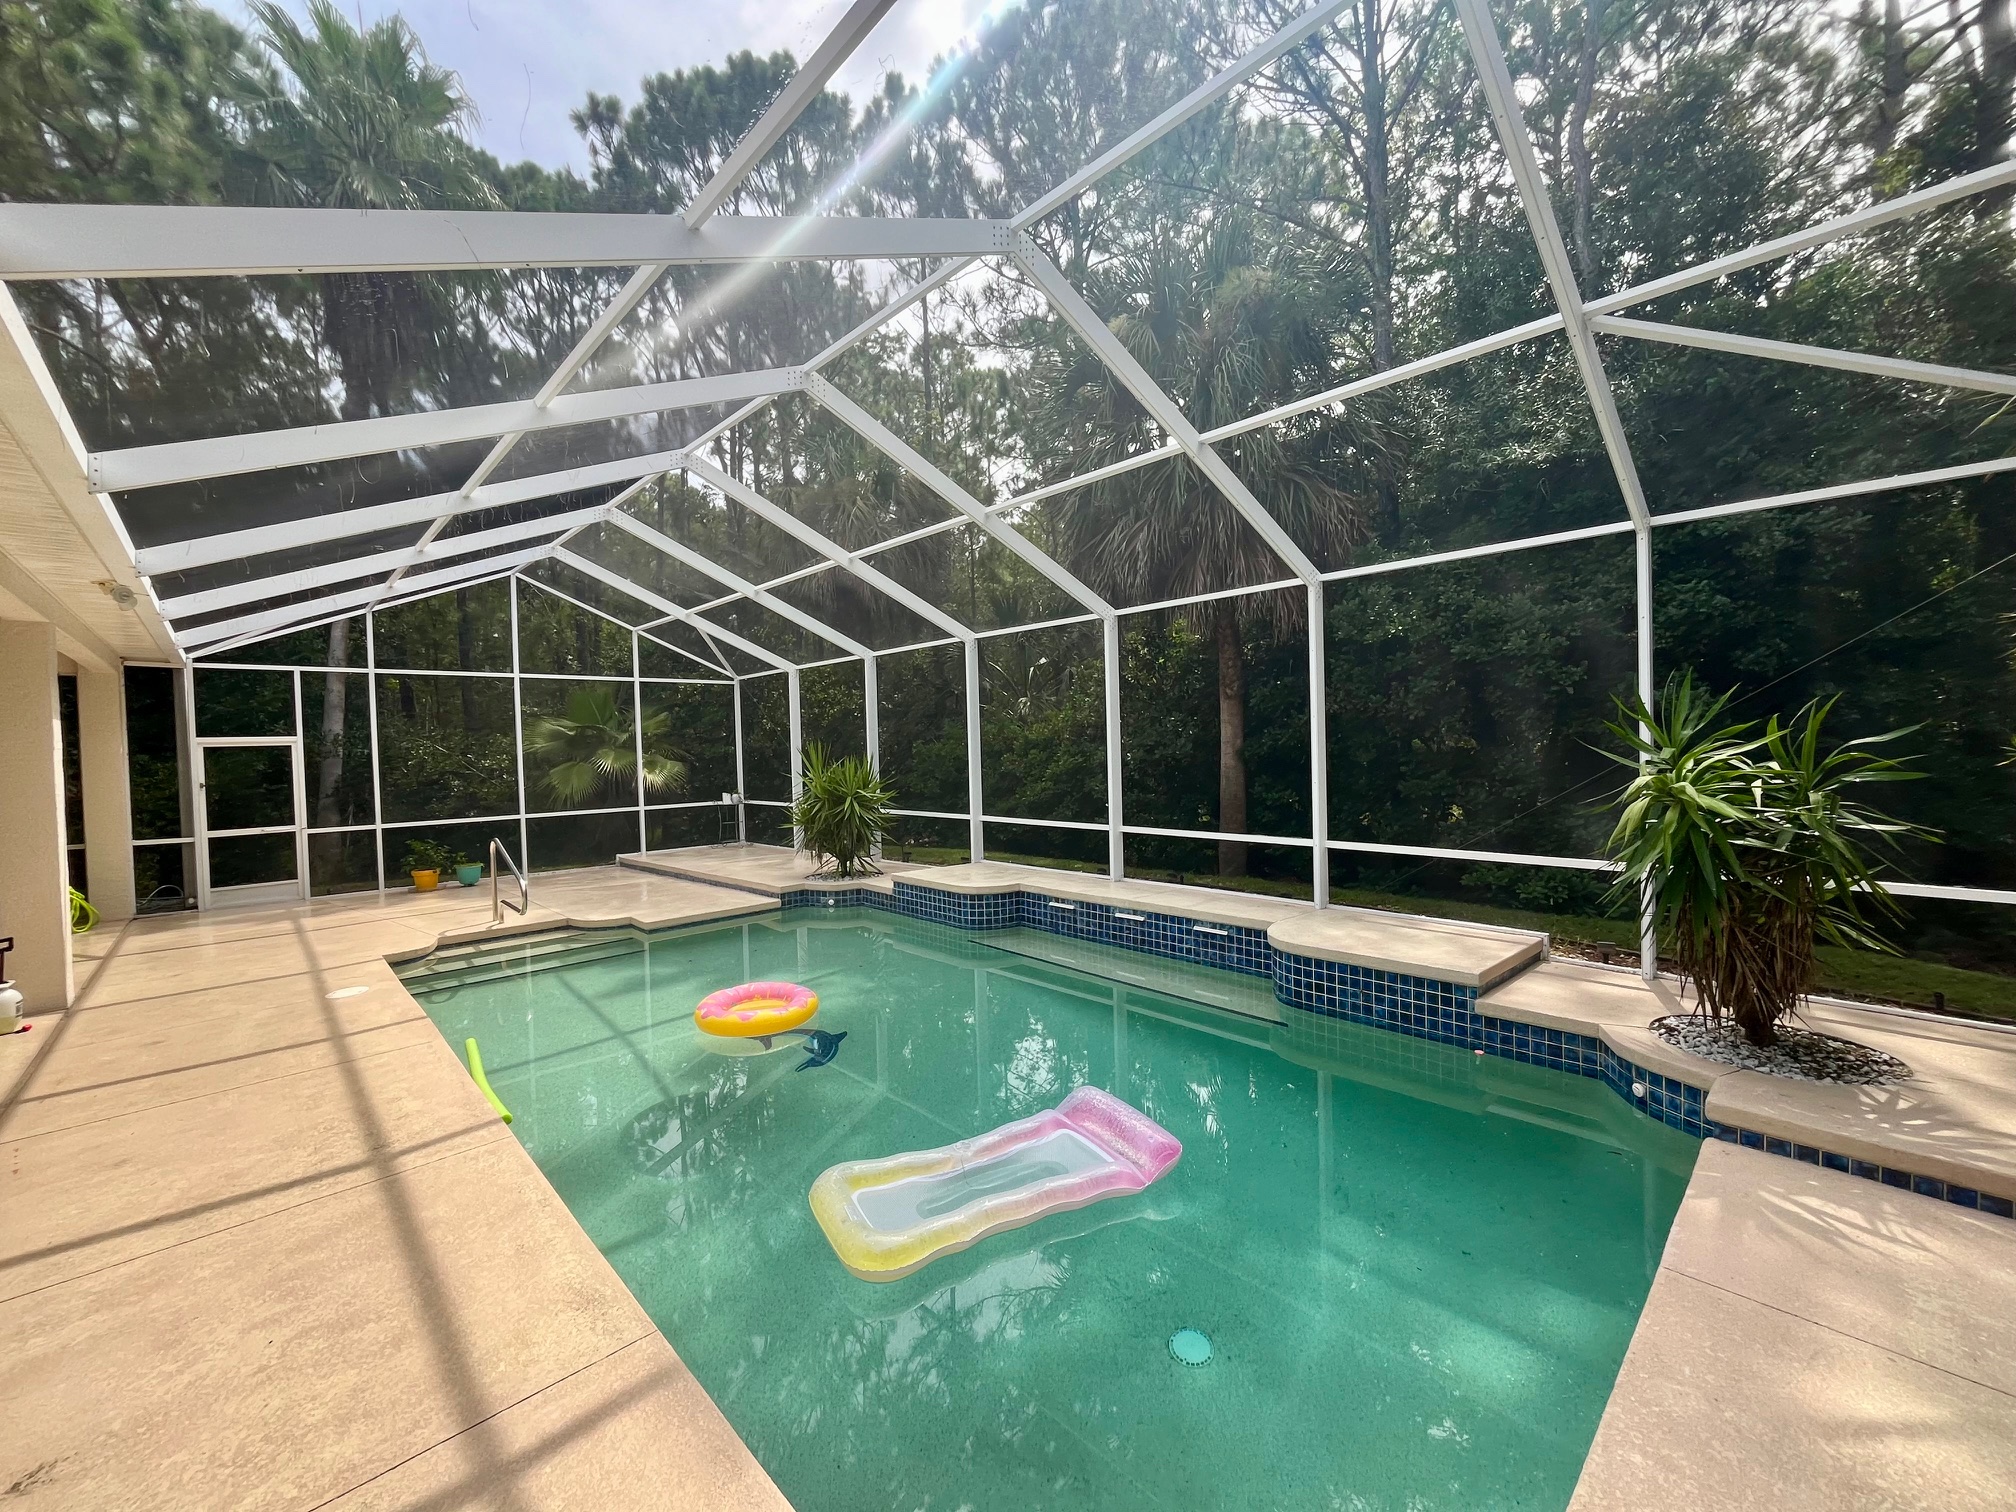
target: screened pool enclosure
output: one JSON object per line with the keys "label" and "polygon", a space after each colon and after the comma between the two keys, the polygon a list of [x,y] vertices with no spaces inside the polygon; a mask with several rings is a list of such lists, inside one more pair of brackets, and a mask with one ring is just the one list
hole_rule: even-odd
{"label": "screened pool enclosure", "polygon": [[[141,895],[208,901],[402,885],[406,847],[424,839],[478,859],[496,836],[536,869],[732,839],[781,843],[805,745],[868,753],[897,788],[905,847],[939,857],[1010,855],[1169,875],[1251,870],[1304,886],[1319,907],[1373,862],[1492,878],[1590,911],[1603,874],[1590,741],[1614,693],[1652,694],[1667,670],[1699,659],[1661,644],[1662,615],[1705,644],[1719,616],[1697,561],[1752,549],[1701,527],[1874,502],[1904,551],[1924,508],[2007,508],[2009,375],[1952,310],[1837,327],[1954,361],[1770,336],[1773,312],[1846,290],[1869,247],[1906,260],[1984,218],[2005,230],[2016,162],[1787,199],[1780,221],[1823,202],[1830,211],[1738,249],[1690,232],[1671,266],[1623,256],[1592,269],[1572,178],[1611,171],[1603,154],[1559,133],[1598,50],[1555,49],[1481,0],[1395,9],[1391,86],[1441,70],[1460,109],[1425,131],[1458,141],[1400,216],[1496,227],[1488,254],[1515,272],[1487,288],[1460,255],[1387,274],[1404,297],[1346,376],[1282,357],[1247,411],[1193,371],[1239,351],[1177,363],[1143,245],[1218,228],[1248,140],[1342,133],[1348,158],[1385,135],[1306,106],[1319,75],[1368,92],[1365,7],[1338,0],[1242,32],[1245,49],[1168,86],[1157,108],[1007,214],[878,214],[870,188],[944,94],[940,79],[890,112],[858,163],[786,215],[731,213],[892,0],[859,0],[678,215],[546,210],[371,210],[5,203],[0,258],[83,441],[91,485],[129,544],[163,664],[128,668]],[[238,382],[210,394],[73,376],[40,289],[136,330],[178,305],[197,349],[239,310],[335,332],[341,300],[374,307],[424,370],[461,322],[514,331],[484,384],[355,393],[342,360],[318,388]],[[1715,362],[1783,374],[1808,412],[1868,404],[1868,441],[1692,472],[1702,436],[1669,417],[1726,381]],[[1432,755],[1383,656],[1409,636],[1451,698],[1500,711],[1467,736],[1479,794],[1384,798]],[[1899,893],[1956,905],[2016,903],[2002,795],[1949,773],[1981,808]],[[1576,717],[1491,704],[1494,658],[1578,665]],[[1382,438],[1456,413],[1505,431],[1468,458]],[[1054,445],[975,454],[976,417],[1036,407]],[[1227,686],[1236,684],[1254,785],[1214,783]],[[1434,462],[1473,511],[1408,517],[1408,470]],[[1190,520],[1176,569],[1125,566],[1128,542],[1154,539],[1161,509]],[[1348,220],[1340,245],[1412,233],[1313,194],[1303,209]],[[1992,775],[2007,714],[1972,711],[1958,741]],[[1408,628],[1407,605],[1471,596],[1445,619],[1479,644]],[[1517,411],[1546,397],[1561,445],[1544,466]],[[1829,656],[1891,623],[1875,610],[1815,634]],[[1516,597],[1555,638],[1494,630],[1494,603]],[[1139,244],[1101,245],[1100,229],[1152,194]],[[1369,500],[1357,525],[1324,524],[1325,490]],[[801,318],[807,279],[847,296]],[[996,167],[974,201],[1000,199],[1017,179]],[[1941,593],[1974,579],[1972,559],[1931,580]],[[1778,663],[1725,659],[1767,685]],[[1524,762],[1532,784],[1483,793]],[[1210,317],[1181,332],[1209,349]]]}

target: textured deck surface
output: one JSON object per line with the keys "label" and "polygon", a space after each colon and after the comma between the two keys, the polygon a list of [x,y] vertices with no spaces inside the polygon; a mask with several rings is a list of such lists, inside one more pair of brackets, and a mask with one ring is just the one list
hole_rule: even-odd
{"label": "textured deck surface", "polygon": [[[488,922],[488,887],[142,920],[95,936],[78,1006],[5,1043],[0,1079],[25,1082],[0,1118],[0,1502],[26,1509],[426,1508],[785,1510],[785,1501],[478,1092],[458,1060],[385,962]],[[532,928],[565,923],[667,923],[765,908],[760,898],[611,869],[536,878]]]}

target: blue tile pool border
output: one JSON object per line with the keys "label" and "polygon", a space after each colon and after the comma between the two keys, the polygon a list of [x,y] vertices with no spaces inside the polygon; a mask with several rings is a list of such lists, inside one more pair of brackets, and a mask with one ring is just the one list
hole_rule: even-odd
{"label": "blue tile pool border", "polygon": [[1274,954],[1264,929],[1216,923],[1180,915],[1067,899],[1019,888],[1006,892],[969,894],[945,891],[895,878],[891,889],[800,889],[782,892],[779,903],[785,908],[866,906],[973,932],[1024,926],[1070,938],[1105,944],[1260,977],[1272,977]]}
{"label": "blue tile pool border", "polygon": [[1957,1183],[1888,1166],[1725,1123],[1710,1122],[1711,1138],[1848,1174],[2002,1218],[2016,1218],[2016,1202]]}
{"label": "blue tile pool border", "polygon": [[1596,1036],[1494,1017],[1479,1011],[1477,987],[1276,951],[1260,928],[1217,924],[1180,915],[1067,899],[1025,889],[983,894],[954,893],[896,878],[892,888],[798,889],[780,894],[784,909],[868,907],[969,931],[1024,927],[1273,979],[1277,998],[1287,1006],[1601,1081],[1638,1112],[1696,1138],[1712,1138],[1838,1171],[2003,1218],[2016,1218],[2016,1202],[1975,1189],[1718,1122],[1705,1116],[1706,1090],[1639,1065]]}

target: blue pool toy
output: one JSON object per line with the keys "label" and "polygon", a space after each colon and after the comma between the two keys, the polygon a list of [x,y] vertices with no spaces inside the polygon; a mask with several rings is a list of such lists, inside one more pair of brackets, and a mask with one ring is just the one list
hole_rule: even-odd
{"label": "blue pool toy", "polygon": [[847,1031],[831,1032],[821,1030],[803,1031],[804,1039],[803,1047],[807,1052],[807,1058],[794,1069],[800,1071],[830,1064],[837,1055],[841,1041],[846,1038]]}
{"label": "blue pool toy", "polygon": [[704,1049],[713,1054],[731,1056],[751,1056],[791,1049],[803,1050],[807,1056],[795,1069],[801,1071],[831,1064],[837,1055],[842,1041],[847,1037],[847,1031],[831,1032],[817,1029],[791,1028],[775,1030],[765,1034],[734,1037],[707,1034],[701,1037]]}

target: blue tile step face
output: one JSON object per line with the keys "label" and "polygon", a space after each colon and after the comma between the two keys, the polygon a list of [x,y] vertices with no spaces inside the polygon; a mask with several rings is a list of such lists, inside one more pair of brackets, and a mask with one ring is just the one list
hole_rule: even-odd
{"label": "blue tile step face", "polygon": [[1481,1019],[1482,1037],[1474,1046],[1491,1054],[1529,1064],[1540,1065],[1593,1079],[1601,1077],[1607,1044],[1598,1037],[1483,1015]]}
{"label": "blue tile step face", "polygon": [[1603,1057],[1601,1075],[1603,1082],[1640,1111],[1699,1139],[1711,1135],[1713,1126],[1704,1113],[1706,1090],[1644,1068],[1622,1056],[1601,1040]]}
{"label": "blue tile step face", "polygon": [[1451,1044],[1483,1049],[1484,1018],[1476,1010],[1477,988],[1347,963],[1274,952],[1274,977],[1278,999],[1291,1006]]}
{"label": "blue tile step face", "polygon": [[1277,997],[1291,1006],[1598,1079],[1640,1111],[1697,1138],[1710,1133],[1704,1113],[1705,1091],[1630,1063],[1597,1037],[1494,1018],[1477,1012],[1477,988],[1276,951],[1274,960]]}
{"label": "blue tile step face", "polygon": [[940,890],[898,879],[893,884],[891,903],[895,912],[926,921],[969,930],[984,930],[1011,927],[1019,923],[1019,894],[1013,891],[984,894],[966,894]]}
{"label": "blue tile step face", "polygon": [[779,895],[780,906],[785,909],[813,907],[830,908],[865,907],[891,910],[892,902],[888,894],[878,889],[859,888],[855,889],[802,889],[784,892]]}
{"label": "blue tile step face", "polygon": [[1017,924],[1070,938],[1116,946],[1176,960],[1265,977],[1272,976],[1274,954],[1264,930],[1209,922],[1183,916],[1061,898],[1022,891]]}

